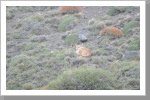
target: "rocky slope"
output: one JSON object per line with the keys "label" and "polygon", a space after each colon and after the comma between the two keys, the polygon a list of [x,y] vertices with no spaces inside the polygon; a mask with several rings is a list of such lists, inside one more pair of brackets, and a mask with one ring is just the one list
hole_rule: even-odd
{"label": "rocky slope", "polygon": [[[82,11],[78,13],[68,14],[60,14],[60,7],[7,7],[7,15],[6,13],[7,21],[7,56],[7,90],[28,89],[38,89],[42,88],[51,89],[114,89],[140,89],[140,22],[140,7],[108,7],[98,6],[96,7],[82,7]],[[91,49],[93,53],[91,57],[79,59],[77,54],[75,52],[75,44],[80,44]],[[115,27],[119,29],[123,32],[123,36],[119,38],[115,38],[111,35],[105,35],[103,36],[99,33],[106,27]],[[94,83],[91,84],[90,81],[94,82],[99,83],[106,81],[107,79],[100,78],[103,81],[92,80],[88,79],[94,78],[97,73],[103,74],[98,77],[104,76],[102,75],[107,76],[108,72],[108,79],[109,81],[108,86],[102,85],[93,86]],[[78,83],[86,84],[82,81],[79,81],[77,77],[81,77],[88,76],[88,73],[84,73],[84,70],[91,73],[89,77],[85,80],[88,84],[84,87]],[[98,70],[107,71],[105,72],[98,72],[94,69]],[[69,75],[74,77],[67,76],[67,73],[73,73]],[[72,82],[67,80],[76,80]],[[76,76],[78,73],[81,76]],[[68,79],[64,80],[67,77],[69,77]],[[74,71],[75,69],[80,71]],[[89,68],[91,71],[93,72],[89,72]],[[111,72],[112,76],[109,74]],[[76,86],[73,88],[71,87]]]}

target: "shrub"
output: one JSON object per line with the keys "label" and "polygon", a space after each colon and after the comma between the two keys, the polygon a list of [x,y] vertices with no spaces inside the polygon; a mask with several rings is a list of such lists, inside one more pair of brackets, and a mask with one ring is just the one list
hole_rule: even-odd
{"label": "shrub", "polygon": [[11,6],[7,6],[6,9],[6,16],[7,20],[11,19],[15,16],[18,11],[17,7]]}
{"label": "shrub", "polygon": [[31,20],[32,19],[36,21],[40,22],[44,20],[44,16],[43,18],[42,14],[39,13],[33,16],[31,16]]}
{"label": "shrub", "polygon": [[25,13],[29,12],[33,12],[34,10],[32,6],[19,6],[18,9],[20,12],[24,12]]}
{"label": "shrub", "polygon": [[103,38],[97,43],[100,45],[107,45],[111,42],[109,38],[105,37],[101,37]]}
{"label": "shrub", "polygon": [[60,12],[63,14],[65,14],[70,13],[68,14],[78,13],[82,11],[83,9],[79,6],[64,6],[62,8],[61,6]]}
{"label": "shrub", "polygon": [[115,89],[115,85],[114,76],[109,72],[103,70],[99,70],[94,68],[85,67],[81,67],[83,68],[69,70],[64,72],[62,75],[55,80],[51,81],[46,87],[47,89],[54,90],[111,90]]}
{"label": "shrub", "polygon": [[29,37],[29,35],[25,35],[19,31],[14,31],[16,32],[12,33],[12,37],[15,39],[25,39]]}
{"label": "shrub", "polygon": [[48,90],[46,89],[39,89],[42,90]]}
{"label": "shrub", "polygon": [[135,27],[139,27],[140,26],[140,22],[138,21],[132,21],[128,23],[123,27],[123,30],[122,30],[124,34],[128,34],[131,28],[132,29]]}
{"label": "shrub", "polygon": [[127,10],[131,9],[133,7],[129,6],[125,6],[127,7],[115,7],[110,10],[109,10],[107,14],[111,16],[114,16],[120,13],[122,13],[126,11]]}
{"label": "shrub", "polygon": [[34,64],[33,60],[29,57],[23,54],[19,54],[21,55],[15,56],[16,57],[12,58],[11,65],[13,67],[19,68],[19,70],[23,70],[21,71],[25,70],[30,67],[34,66]]}
{"label": "shrub", "polygon": [[67,46],[72,46],[78,44],[80,41],[78,37],[78,34],[72,34],[68,36],[67,36],[65,40],[65,44],[69,45]]}
{"label": "shrub", "polygon": [[[138,61],[131,61],[125,60],[127,61],[115,61],[110,65],[111,66],[107,69],[116,74],[115,76],[117,76],[118,82],[121,86],[120,86],[121,88],[119,89],[139,89],[140,85],[139,86],[140,76],[140,62]],[[139,87],[137,88],[135,88],[134,85],[130,85],[132,84],[136,84],[136,87]]]}
{"label": "shrub", "polygon": [[22,89],[29,90],[33,89],[33,85],[30,83],[25,83],[22,87],[24,88]]}
{"label": "shrub", "polygon": [[103,29],[100,33],[102,35],[103,35],[107,34],[112,35],[116,38],[122,36],[123,35],[122,31],[115,27],[107,27]]}
{"label": "shrub", "polygon": [[66,18],[59,24],[58,29],[58,31],[65,31],[66,26],[70,24],[68,23],[71,23],[73,21],[79,21],[79,19],[77,17],[71,16]]}
{"label": "shrub", "polygon": [[133,50],[140,50],[140,38],[137,38],[133,40],[129,43],[129,45],[128,49],[132,51]]}

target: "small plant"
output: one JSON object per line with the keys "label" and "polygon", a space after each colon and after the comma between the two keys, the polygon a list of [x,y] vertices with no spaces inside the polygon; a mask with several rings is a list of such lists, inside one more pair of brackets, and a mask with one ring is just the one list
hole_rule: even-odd
{"label": "small plant", "polygon": [[19,6],[18,9],[20,12],[24,12],[25,13],[29,12],[33,12],[34,10],[32,6]]}
{"label": "small plant", "polygon": [[62,8],[61,6],[60,13],[65,14],[69,14],[78,13],[82,11],[83,9],[79,6],[63,6]]}
{"label": "small plant", "polygon": [[131,31],[129,30],[135,27],[139,27],[140,26],[140,22],[138,21],[132,21],[128,23],[123,27],[123,30],[122,30],[124,34],[126,34],[131,33],[128,31]]}
{"label": "small plant", "polygon": [[23,85],[23,89],[28,90],[32,90],[33,89],[33,85],[30,83],[26,83]]}
{"label": "small plant", "polygon": [[14,31],[16,32],[12,33],[12,37],[15,39],[26,39],[31,35],[25,35],[19,31]]}
{"label": "small plant", "polygon": [[110,10],[109,10],[107,14],[111,16],[114,16],[120,14],[118,13],[122,13],[132,8],[131,6],[127,6],[123,7],[115,7]]}
{"label": "small plant", "polygon": [[44,18],[39,12],[37,15],[31,16],[31,20],[32,19],[36,21],[40,22],[44,20]]}
{"label": "small plant", "polygon": [[100,33],[102,35],[103,35],[107,34],[112,35],[116,38],[121,37],[123,35],[122,31],[115,27],[107,27],[103,29]]}
{"label": "small plant", "polygon": [[109,38],[104,37],[97,43],[100,45],[107,45],[111,42]]}
{"label": "small plant", "polygon": [[68,46],[72,46],[78,44],[80,41],[78,37],[78,34],[72,34],[68,36],[67,36],[65,40],[65,42]]}
{"label": "small plant", "polygon": [[11,62],[11,66],[14,67],[15,67],[22,71],[26,70],[30,67],[34,66],[34,64],[33,60],[29,57],[23,54],[21,54],[19,55],[14,57]]}
{"label": "small plant", "polygon": [[12,19],[16,14],[17,12],[18,14],[18,10],[17,7],[13,6],[7,6],[6,9],[6,16],[7,20]]}
{"label": "small plant", "polygon": [[81,67],[81,68],[69,70],[64,72],[62,75],[55,80],[51,81],[46,87],[47,89],[54,90],[111,90],[115,89],[115,84],[116,86],[114,79],[115,79],[113,75],[109,72],[103,70],[99,70],[94,68],[86,67]]}
{"label": "small plant", "polygon": [[[117,60],[113,62],[108,69],[109,70],[114,73],[115,73],[115,76],[117,76],[118,82],[121,86],[121,89],[133,89],[131,90],[135,89],[139,89],[140,85],[139,83],[140,81],[140,62],[136,61],[127,60],[125,61],[121,61]],[[135,88],[134,83],[136,86],[137,87],[139,88]]]}
{"label": "small plant", "polygon": [[79,19],[77,17],[71,16],[66,18],[59,24],[58,29],[58,31],[65,31],[66,26],[70,24],[68,23],[72,23],[70,22],[77,20],[75,21],[79,21]]}
{"label": "small plant", "polygon": [[133,50],[140,50],[140,38],[137,38],[133,40],[129,43],[129,45],[128,49],[132,51]]}

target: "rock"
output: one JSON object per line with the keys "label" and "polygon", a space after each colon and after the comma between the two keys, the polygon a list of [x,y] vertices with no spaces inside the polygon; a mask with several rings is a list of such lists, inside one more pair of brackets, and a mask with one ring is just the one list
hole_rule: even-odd
{"label": "rock", "polygon": [[81,65],[85,63],[86,62],[82,59],[72,59],[72,64],[76,66],[77,65]]}
{"label": "rock", "polygon": [[42,35],[44,36],[40,35],[42,36],[38,36],[32,37],[31,42],[43,42],[48,40],[46,36]]}
{"label": "rock", "polygon": [[137,17],[136,16],[135,21],[140,21],[140,19],[141,18]]}
{"label": "rock", "polygon": [[61,39],[64,40],[66,39],[67,35],[65,34],[61,36]]}
{"label": "rock", "polygon": [[80,41],[82,42],[86,42],[87,41],[87,37],[85,35],[79,34],[79,36],[78,36]]}
{"label": "rock", "polygon": [[116,51],[116,49],[110,46],[108,46],[104,49],[107,50],[114,52]]}
{"label": "rock", "polygon": [[140,51],[128,51],[126,52],[125,52],[122,58],[122,60],[129,59],[132,57],[136,58],[140,58]]}
{"label": "rock", "polygon": [[79,37],[78,35],[80,41],[82,42],[86,42],[88,40],[87,37],[88,33],[89,35],[89,31],[87,30],[82,30],[78,32]]}
{"label": "rock", "polygon": [[42,42],[47,41],[47,37],[45,36],[40,36],[38,39],[39,42]]}

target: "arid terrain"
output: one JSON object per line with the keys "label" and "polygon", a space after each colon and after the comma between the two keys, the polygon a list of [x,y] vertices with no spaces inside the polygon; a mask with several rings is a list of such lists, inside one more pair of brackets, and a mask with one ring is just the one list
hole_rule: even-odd
{"label": "arid terrain", "polygon": [[[6,36],[7,40],[6,48],[7,46],[7,54],[6,56],[7,60],[6,64],[7,71],[6,80],[7,86],[7,90],[38,90],[42,89],[55,90],[140,90],[140,7],[135,7],[127,6],[123,7],[105,6],[83,6],[79,9],[73,8],[69,8],[65,11],[66,8],[63,9],[59,6],[55,7],[49,6],[50,7],[44,6],[9,6],[6,10],[7,26],[6,24],[7,32]],[[76,54],[75,45],[79,44],[85,47],[91,49],[92,53],[90,57],[83,58],[79,58],[79,55]],[[100,34],[104,28],[108,27],[114,27],[120,30],[112,29],[112,34],[110,30],[107,33],[109,34]],[[120,32],[120,31],[124,34],[116,38],[115,36]]]}

